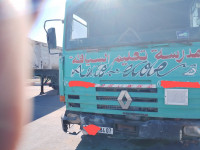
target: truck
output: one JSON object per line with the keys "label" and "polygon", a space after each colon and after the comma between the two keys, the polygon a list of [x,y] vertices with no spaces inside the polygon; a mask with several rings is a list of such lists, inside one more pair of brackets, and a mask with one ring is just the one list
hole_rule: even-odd
{"label": "truck", "polygon": [[40,77],[41,83],[41,90],[40,94],[44,94],[44,85],[49,81],[51,81],[49,85],[50,86],[54,89],[59,91],[59,53],[63,50],[62,49],[61,47],[55,47],[57,48],[53,51],[58,53],[58,54],[52,55],[49,53],[48,46],[47,44],[42,42],[33,40],[29,40],[30,42],[30,46],[33,50],[33,63],[32,61],[33,69],[33,75],[39,77]]}
{"label": "truck", "polygon": [[[71,124],[78,124],[85,135],[100,135],[105,134],[110,137],[117,138],[150,139],[159,139],[180,141],[195,140],[199,141],[200,135],[200,64],[200,0],[158,0],[156,1],[148,0],[67,0],[64,23],[63,50],[59,62],[59,78],[60,100],[66,103],[66,110],[61,118],[63,130],[68,133]],[[55,48],[55,33],[47,32],[50,45]]]}

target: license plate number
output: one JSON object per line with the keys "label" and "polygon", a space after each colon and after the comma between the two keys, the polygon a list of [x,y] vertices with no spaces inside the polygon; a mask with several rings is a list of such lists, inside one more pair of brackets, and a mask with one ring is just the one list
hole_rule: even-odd
{"label": "license plate number", "polygon": [[105,127],[99,127],[102,129],[97,133],[107,134],[111,134],[112,136],[113,132],[113,128]]}

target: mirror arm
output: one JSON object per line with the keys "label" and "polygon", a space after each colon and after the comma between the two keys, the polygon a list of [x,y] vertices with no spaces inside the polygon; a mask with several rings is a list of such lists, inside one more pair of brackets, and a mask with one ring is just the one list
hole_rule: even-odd
{"label": "mirror arm", "polygon": [[60,22],[64,23],[64,20],[60,19],[53,19],[49,20],[46,20],[44,23],[44,29],[47,34],[46,25],[47,22],[58,21],[62,21]]}

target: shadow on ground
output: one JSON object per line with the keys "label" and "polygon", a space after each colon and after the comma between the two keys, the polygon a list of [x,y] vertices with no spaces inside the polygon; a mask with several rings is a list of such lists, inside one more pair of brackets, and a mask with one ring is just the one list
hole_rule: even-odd
{"label": "shadow on ground", "polygon": [[59,100],[59,96],[57,91],[56,90],[52,90],[47,92],[43,95],[39,95],[33,98],[33,102],[34,106],[33,115],[32,121],[33,121],[42,117],[64,106],[64,103],[60,102]]}
{"label": "shadow on ground", "polygon": [[151,140],[128,140],[112,139],[102,136],[94,136],[96,137],[90,136],[83,136],[85,135],[82,136],[82,140],[79,144],[76,150],[116,150],[114,149],[119,150],[198,150],[200,149],[200,145],[198,144],[191,144],[187,146],[184,145],[178,142],[161,141]]}

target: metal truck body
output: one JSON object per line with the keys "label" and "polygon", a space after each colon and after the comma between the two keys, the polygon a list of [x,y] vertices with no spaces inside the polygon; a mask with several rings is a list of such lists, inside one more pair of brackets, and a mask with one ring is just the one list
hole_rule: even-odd
{"label": "metal truck body", "polygon": [[189,138],[196,139],[200,138],[200,86],[199,82],[200,76],[200,21],[200,1],[196,0],[189,1],[185,0],[154,1],[128,0],[78,0],[75,2],[68,0],[66,4],[65,29],[64,34],[63,51],[59,63],[59,70],[60,94],[66,103],[66,111],[62,119],[63,130],[67,132],[69,124],[80,124],[83,131],[87,134],[83,127],[90,125],[95,125],[102,128],[98,133],[102,133],[120,137],[127,137],[143,139],[158,139],[181,140]]}
{"label": "metal truck body", "polygon": [[[59,56],[58,54],[56,55],[51,55],[49,54],[48,45],[46,43],[35,41],[31,41],[31,45],[32,45],[34,51],[33,68],[34,69],[47,69],[52,70],[50,69],[57,70],[59,69]],[[62,49],[58,47],[56,51],[57,51],[57,53],[60,53]]]}
{"label": "metal truck body", "polygon": [[[59,54],[53,55],[51,55],[49,54],[48,45],[45,43],[32,40],[30,42],[31,47],[33,50],[33,63],[34,76],[38,76],[44,79],[45,78],[46,78],[52,81],[51,82],[50,87],[51,85],[54,89],[58,89],[59,85],[59,80],[58,82],[59,74]],[[58,47],[54,50],[55,52],[60,53],[62,50],[62,48]],[[43,81],[42,83],[44,83]]]}

